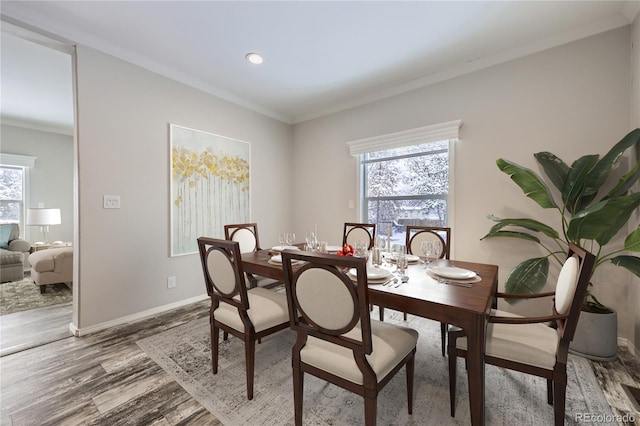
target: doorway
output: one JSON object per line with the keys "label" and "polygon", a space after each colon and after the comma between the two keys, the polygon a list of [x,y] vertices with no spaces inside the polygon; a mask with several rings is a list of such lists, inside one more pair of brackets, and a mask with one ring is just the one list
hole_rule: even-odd
{"label": "doorway", "polygon": [[[75,157],[76,148],[73,79],[74,46],[25,29],[3,20],[1,41],[2,87],[1,145],[0,150],[1,158],[24,156],[35,158],[34,164],[26,167],[23,196],[19,204],[18,220],[14,217],[8,218],[0,208],[0,222],[20,223],[20,237],[31,244],[31,252],[52,248],[54,242],[74,247],[75,243],[76,194],[75,187],[76,166]],[[23,280],[0,285],[4,286],[0,324],[0,356],[71,336],[75,295],[63,284],[48,285],[44,294],[39,298],[40,288],[30,280],[30,265],[27,260],[24,265],[25,275]],[[28,222],[27,210],[39,208],[60,210],[60,221],[49,228],[44,242],[41,227]],[[8,300],[10,296],[21,300]],[[74,262],[74,273],[78,269]]]}

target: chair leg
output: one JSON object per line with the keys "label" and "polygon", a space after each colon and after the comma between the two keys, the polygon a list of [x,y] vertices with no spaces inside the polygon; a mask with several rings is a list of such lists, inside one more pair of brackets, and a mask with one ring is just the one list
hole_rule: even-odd
{"label": "chair leg", "polygon": [[407,313],[405,312],[403,312],[403,317],[404,321],[407,321]]}
{"label": "chair leg", "polygon": [[566,383],[560,383],[557,381],[553,381],[553,394],[554,416],[554,420],[555,426],[562,426],[566,423],[564,422],[565,412]]}
{"label": "chair leg", "polygon": [[302,424],[303,393],[304,377],[304,373],[300,371],[299,366],[295,365],[293,367],[293,382],[294,404],[294,408],[295,426],[301,426]]}
{"label": "chair leg", "polygon": [[407,394],[408,402],[408,414],[412,415],[413,403],[413,389],[414,377],[415,355],[415,351],[414,353],[406,365]]}
{"label": "chair leg", "polygon": [[548,379],[547,382],[547,401],[549,405],[553,405],[553,381],[550,379]]}
{"label": "chair leg", "polygon": [[211,340],[212,362],[212,366],[213,374],[217,374],[218,368],[218,355],[219,349],[218,351],[219,341],[219,330],[214,324],[211,320]]}
{"label": "chair leg", "polygon": [[375,426],[377,418],[377,395],[372,396],[368,395],[370,396],[365,396],[364,400],[365,410],[365,426]]}
{"label": "chair leg", "polygon": [[442,356],[445,356],[446,346],[446,336],[448,325],[449,324],[445,323],[441,322],[441,346]]}
{"label": "chair leg", "polygon": [[450,413],[451,417],[455,417],[456,399],[456,373],[457,356],[455,352],[455,347],[449,347],[448,353],[449,363],[449,374],[450,408]]}
{"label": "chair leg", "polygon": [[246,371],[247,392],[247,396],[248,400],[252,400],[253,398],[254,376],[255,356],[255,341],[252,339],[246,339],[245,342]]}
{"label": "chair leg", "polygon": [[384,321],[384,308],[380,306],[379,307],[379,319],[381,322]]}
{"label": "chair leg", "polygon": [[228,340],[229,333],[225,331],[223,333],[223,340],[226,341]]}

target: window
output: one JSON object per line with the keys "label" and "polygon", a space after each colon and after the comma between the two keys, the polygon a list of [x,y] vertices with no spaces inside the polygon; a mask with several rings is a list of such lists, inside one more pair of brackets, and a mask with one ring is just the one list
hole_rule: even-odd
{"label": "window", "polygon": [[[25,167],[19,166],[10,166],[0,165],[0,223],[16,223],[21,224],[24,210],[24,206],[25,184],[24,186]],[[22,225],[20,228],[23,229]]]}
{"label": "window", "polygon": [[360,172],[360,221],[377,224],[377,233],[381,235],[391,234],[392,243],[405,243],[405,227],[409,225],[430,226],[450,226],[449,219],[451,206],[449,201],[450,185],[450,147],[457,138],[461,122],[457,121],[349,143],[351,153],[358,156]]}
{"label": "window", "polygon": [[27,190],[28,172],[29,168],[34,166],[36,158],[27,156],[7,154],[0,153],[0,223],[19,223],[21,235],[24,232],[25,204],[27,197]]}

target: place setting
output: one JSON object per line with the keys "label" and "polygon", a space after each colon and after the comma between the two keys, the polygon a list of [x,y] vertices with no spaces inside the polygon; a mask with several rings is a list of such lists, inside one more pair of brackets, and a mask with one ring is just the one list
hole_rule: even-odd
{"label": "place setting", "polygon": [[439,283],[448,284],[452,284],[467,287],[472,287],[473,283],[481,282],[480,276],[476,272],[462,268],[450,266],[434,266],[426,270],[428,275]]}

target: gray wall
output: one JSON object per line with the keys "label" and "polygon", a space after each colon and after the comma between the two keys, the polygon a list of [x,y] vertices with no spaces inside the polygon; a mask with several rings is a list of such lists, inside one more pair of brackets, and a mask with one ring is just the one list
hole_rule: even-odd
{"label": "gray wall", "polygon": [[[47,239],[51,241],[61,240],[67,242],[73,242],[73,175],[74,171],[73,142],[72,136],[7,125],[1,125],[1,136],[2,143],[1,152],[6,153],[37,157],[34,167],[29,171],[28,182],[29,189],[26,207],[38,207],[38,203],[44,203],[44,207],[51,208],[60,208],[61,214],[61,225],[50,226]],[[24,229],[24,238],[33,243],[42,240],[42,234],[38,227],[28,226]]]}
{"label": "gray wall", "polygon": [[[198,255],[169,257],[169,122],[175,124],[241,140],[251,142],[251,218],[262,225],[260,238],[263,245],[276,244],[278,232],[291,224],[292,136],[291,126],[266,117],[91,49],[79,45],[77,49],[79,229],[79,242],[76,252],[79,257],[79,286],[75,289],[80,309],[76,324],[81,333],[97,325],[167,306],[206,294]],[[121,195],[121,209],[107,211],[101,207],[104,194]],[[167,276],[176,276],[177,288],[167,289]]]}
{"label": "gray wall", "polygon": [[[553,152],[568,163],[587,153],[604,154],[629,131],[630,81],[630,27],[625,27],[370,104],[296,125],[294,129],[294,162],[299,179],[295,180],[293,206],[296,233],[303,234],[312,223],[318,222],[319,233],[333,244],[338,242],[344,221],[357,219],[357,208],[348,210],[348,200],[358,200],[356,161],[349,154],[345,142],[459,119],[464,122],[460,140],[454,148],[454,188],[451,194],[454,210],[451,218],[454,258],[498,264],[501,287],[512,268],[524,259],[542,254],[536,246],[526,242],[499,240],[480,241],[492,224],[486,217],[490,212],[500,217],[525,217],[531,214],[544,221],[552,221],[558,216],[541,210],[538,205],[524,196],[521,190],[494,165],[497,158],[502,157],[537,170],[532,153],[545,150]],[[630,308],[627,301],[631,275],[614,267],[600,269],[594,279],[601,301],[619,310],[619,336],[630,336]],[[548,309],[548,305],[529,304],[514,308],[526,314]]]}

